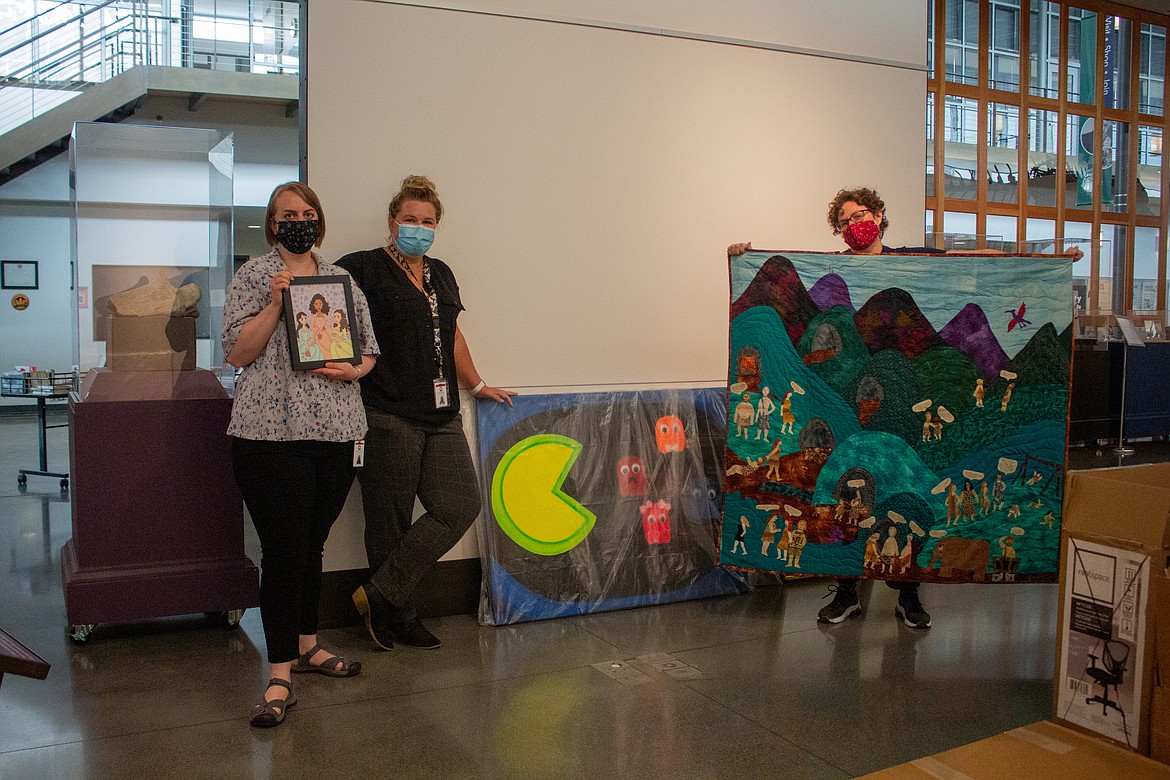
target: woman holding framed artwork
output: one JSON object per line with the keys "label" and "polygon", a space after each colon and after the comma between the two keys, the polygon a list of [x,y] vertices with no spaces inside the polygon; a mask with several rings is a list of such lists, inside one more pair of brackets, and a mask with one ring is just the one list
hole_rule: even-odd
{"label": "woman holding framed artwork", "polygon": [[[360,384],[369,423],[367,465],[359,476],[365,515],[365,546],[370,569],[370,580],[352,595],[375,644],[389,650],[395,643],[418,648],[437,648],[441,643],[417,618],[413,595],[420,580],[463,535],[480,512],[480,496],[469,448],[462,426],[456,381],[478,398],[511,403],[512,392],[486,385],[477,371],[456,320],[463,308],[454,274],[444,262],[426,255],[444,211],[431,179],[409,175],[389,205],[389,244],[347,255],[337,263],[351,273],[368,298],[376,335],[386,356]],[[416,496],[425,513],[411,523]]]}
{"label": "woman holding framed artwork", "polygon": [[[307,185],[295,181],[276,187],[270,198],[265,219],[265,238],[274,251],[243,264],[229,286],[224,307],[222,340],[228,363],[244,369],[237,382],[228,434],[232,436],[234,473],[262,546],[260,600],[270,672],[265,694],[252,710],[250,723],[261,727],[279,725],[295,701],[290,682],[292,672],[317,673],[334,677],[352,677],[360,672],[360,662],[340,657],[322,648],[316,637],[323,547],[331,526],[343,507],[361,457],[367,423],[356,381],[371,371],[379,352],[365,298],[345,271],[323,260],[312,251],[325,237],[325,220],[319,199]],[[299,354],[298,336],[311,329],[313,314],[293,313],[293,291],[333,290],[352,302],[352,329],[361,358],[297,369],[307,358]],[[309,358],[320,357],[316,339],[310,338]]]}

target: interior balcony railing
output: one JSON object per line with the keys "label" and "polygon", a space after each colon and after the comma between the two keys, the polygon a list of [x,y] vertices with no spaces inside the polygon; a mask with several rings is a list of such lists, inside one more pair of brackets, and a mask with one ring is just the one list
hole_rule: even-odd
{"label": "interior balcony railing", "polygon": [[66,0],[0,32],[0,135],[75,97],[94,84],[106,81],[139,64],[256,73],[297,74],[299,63],[298,3],[294,0],[92,0],[76,2]]}

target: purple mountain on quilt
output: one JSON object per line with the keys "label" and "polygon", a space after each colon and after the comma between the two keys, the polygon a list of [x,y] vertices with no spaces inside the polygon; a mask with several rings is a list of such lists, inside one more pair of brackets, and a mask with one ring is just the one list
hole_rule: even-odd
{"label": "purple mountain on quilt", "polygon": [[921,312],[911,294],[899,288],[888,288],[873,295],[855,315],[854,319],[863,342],[872,355],[886,348],[896,350],[912,361],[927,350],[943,343],[929,321]]}
{"label": "purple mountain on quilt", "polygon": [[965,353],[975,362],[984,378],[993,379],[1008,363],[1009,359],[996,338],[981,307],[970,302],[939,332],[939,336],[949,345]]}
{"label": "purple mountain on quilt", "polygon": [[836,273],[830,273],[819,279],[810,290],[809,295],[822,312],[836,305],[845,306],[851,312],[856,312],[852,302],[847,282]]}
{"label": "purple mountain on quilt", "polygon": [[788,334],[793,344],[798,346],[810,321],[821,312],[812,300],[789,259],[781,255],[774,255],[765,262],[744,291],[731,305],[730,314],[732,319],[750,308],[757,306],[769,306],[775,309],[783,320]]}

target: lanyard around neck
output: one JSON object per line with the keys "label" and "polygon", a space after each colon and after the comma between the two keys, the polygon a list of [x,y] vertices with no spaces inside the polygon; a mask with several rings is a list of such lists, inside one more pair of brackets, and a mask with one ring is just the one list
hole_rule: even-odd
{"label": "lanyard around neck", "polygon": [[[435,352],[435,362],[439,379],[444,379],[444,366],[442,350],[442,341],[438,308],[438,299],[431,280],[431,267],[424,256],[422,263],[422,278],[420,283],[430,309],[433,331],[433,336]],[[401,268],[415,281],[419,281],[405,259],[391,243],[390,247],[390,255]]]}

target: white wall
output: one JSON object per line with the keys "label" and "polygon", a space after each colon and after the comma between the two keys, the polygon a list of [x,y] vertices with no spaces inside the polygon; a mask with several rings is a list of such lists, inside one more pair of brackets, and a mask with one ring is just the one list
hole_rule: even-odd
{"label": "white wall", "polygon": [[[825,205],[840,186],[875,185],[891,205],[891,244],[919,242],[922,230],[925,75],[919,70],[594,27],[350,0],[309,5],[308,179],[322,197],[330,220],[330,255],[378,244],[385,236],[385,205],[404,174],[425,173],[435,180],[448,211],[433,251],[456,269],[468,311],[461,321],[482,372],[493,384],[522,387],[712,380],[726,369],[726,245],[750,238],[758,248],[839,249],[825,222]],[[813,2],[725,4],[729,18],[759,17],[761,30],[784,30],[789,17],[808,26]],[[908,1],[885,4],[899,20],[895,47],[919,56],[924,40],[924,5]],[[854,41],[865,55],[873,54],[872,37]],[[837,29],[840,19],[823,18],[817,30]],[[798,24],[792,35],[821,39]]]}
{"label": "white wall", "polygon": [[[725,247],[749,239],[758,248],[828,250],[844,248],[825,224],[826,205],[841,186],[873,185],[890,205],[891,245],[921,243],[924,191],[925,5],[918,0],[893,0],[864,8],[845,0],[738,0],[716,3],[693,0],[517,0],[396,3],[361,0],[331,0],[308,4],[308,180],[321,197],[330,222],[326,256],[378,245],[386,238],[386,205],[404,175],[421,172],[434,178],[447,210],[433,252],[454,267],[468,311],[460,319],[481,373],[491,383],[537,393],[569,386],[720,382],[726,374],[728,285]],[[326,548],[326,570],[361,567],[361,522],[353,496]],[[475,556],[474,540],[468,535],[447,557]]]}

